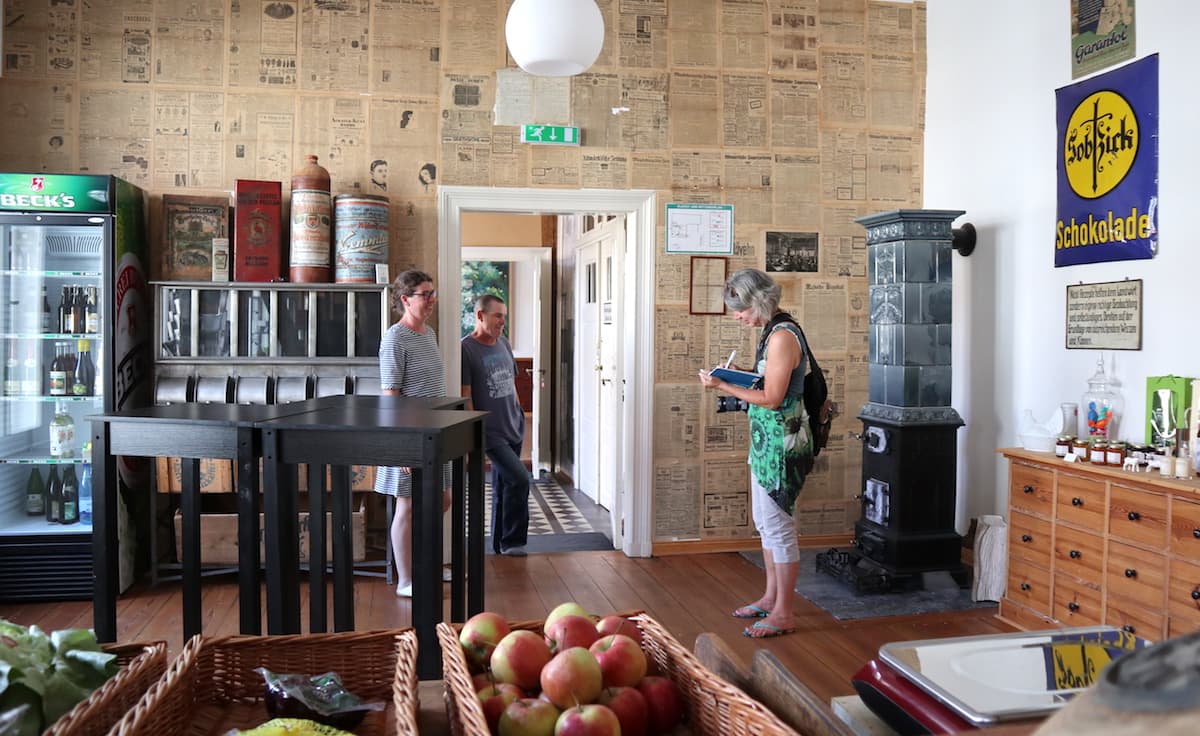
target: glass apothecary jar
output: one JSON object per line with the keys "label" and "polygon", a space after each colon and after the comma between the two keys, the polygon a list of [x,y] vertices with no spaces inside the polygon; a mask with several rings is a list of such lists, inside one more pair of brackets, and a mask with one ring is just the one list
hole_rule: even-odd
{"label": "glass apothecary jar", "polygon": [[1087,382],[1088,388],[1081,398],[1080,407],[1080,437],[1114,439],[1118,438],[1118,423],[1123,416],[1124,400],[1119,390],[1120,382],[1106,374],[1102,357],[1098,359],[1096,372]]}

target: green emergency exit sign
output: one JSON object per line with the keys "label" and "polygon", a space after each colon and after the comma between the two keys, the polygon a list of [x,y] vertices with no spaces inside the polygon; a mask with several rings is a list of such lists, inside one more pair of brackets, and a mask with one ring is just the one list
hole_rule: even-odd
{"label": "green emergency exit sign", "polygon": [[579,146],[580,142],[579,128],[570,126],[540,125],[531,125],[527,124],[522,126],[521,140],[523,143]]}

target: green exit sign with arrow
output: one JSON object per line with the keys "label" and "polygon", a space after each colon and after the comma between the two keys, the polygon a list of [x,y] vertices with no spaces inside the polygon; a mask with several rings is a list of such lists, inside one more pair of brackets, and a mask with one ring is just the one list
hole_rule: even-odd
{"label": "green exit sign with arrow", "polygon": [[539,125],[522,125],[521,139],[522,143],[580,146],[580,128],[570,126]]}

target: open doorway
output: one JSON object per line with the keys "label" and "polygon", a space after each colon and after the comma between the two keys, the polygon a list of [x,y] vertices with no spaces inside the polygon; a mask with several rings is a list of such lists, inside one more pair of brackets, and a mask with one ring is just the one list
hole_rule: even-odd
{"label": "open doorway", "polygon": [[[442,304],[458,311],[461,299],[461,219],[464,212],[481,212],[567,215],[582,212],[605,212],[624,216],[628,234],[621,257],[612,259],[611,306],[619,347],[609,379],[613,392],[620,400],[615,409],[620,427],[611,517],[613,544],[629,556],[650,556],[653,520],[651,515],[653,371],[655,193],[648,190],[560,190],[485,188],[448,186],[439,188],[439,264],[438,281]],[[444,340],[442,347],[448,385],[457,386],[461,360],[456,341]],[[441,317],[454,322],[453,313]]]}

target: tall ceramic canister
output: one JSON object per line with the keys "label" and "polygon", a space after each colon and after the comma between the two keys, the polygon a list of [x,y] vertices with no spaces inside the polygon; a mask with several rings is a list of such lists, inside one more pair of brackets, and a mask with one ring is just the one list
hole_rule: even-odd
{"label": "tall ceramic canister", "polygon": [[376,283],[376,265],[387,263],[389,238],[389,200],[383,196],[339,194],[334,199],[334,270],[336,283]]}
{"label": "tall ceramic canister", "polygon": [[293,282],[329,282],[331,278],[331,263],[330,248],[331,218],[330,178],[327,170],[318,164],[318,156],[307,155],[305,164],[296,171],[292,179],[291,204],[291,226],[289,268],[289,280]]}

